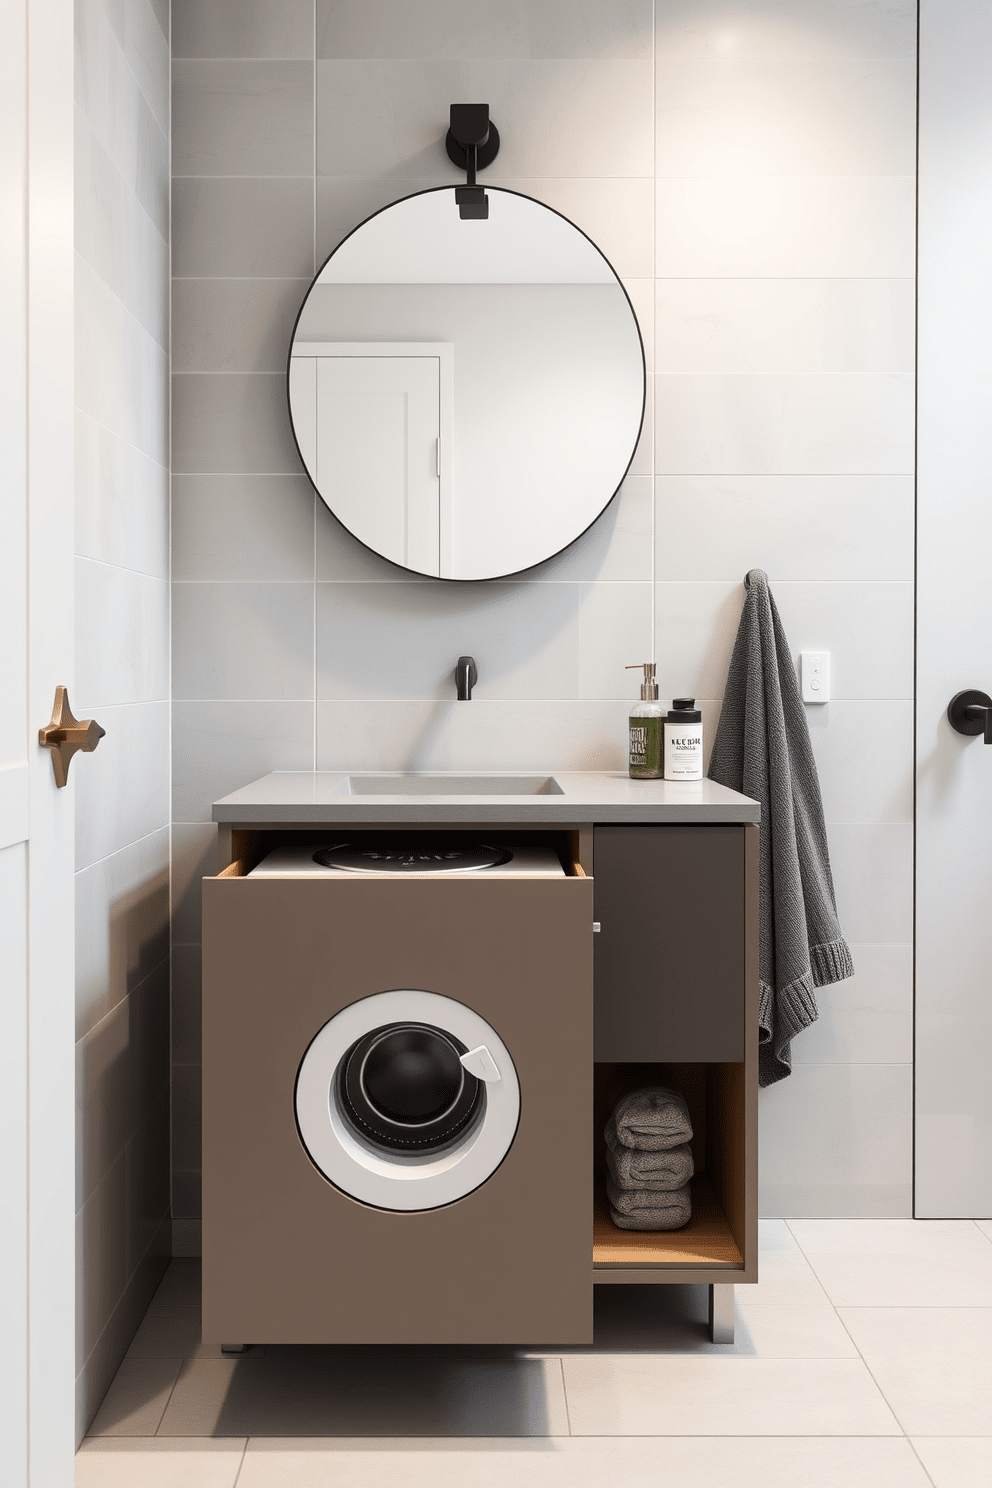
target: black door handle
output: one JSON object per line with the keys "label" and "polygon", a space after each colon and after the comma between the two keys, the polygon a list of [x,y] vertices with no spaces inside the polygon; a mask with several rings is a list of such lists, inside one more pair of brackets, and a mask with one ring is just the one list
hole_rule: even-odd
{"label": "black door handle", "polygon": [[952,727],[961,734],[971,736],[983,734],[985,744],[992,745],[992,698],[987,693],[976,690],[967,690],[958,693],[952,699],[947,708],[947,718]]}

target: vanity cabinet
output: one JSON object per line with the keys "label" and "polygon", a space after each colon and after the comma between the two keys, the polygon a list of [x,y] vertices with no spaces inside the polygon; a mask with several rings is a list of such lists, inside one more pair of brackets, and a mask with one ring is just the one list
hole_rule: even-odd
{"label": "vanity cabinet", "polygon": [[[212,1183],[221,1196],[228,1177],[212,1138],[236,1117],[237,1084],[222,1072],[220,1097],[205,1088],[224,1062],[218,1007],[244,987],[257,1000],[275,976],[259,978],[259,969],[274,944],[292,976],[301,952],[309,965],[332,953],[328,928],[353,914],[343,900],[368,901],[368,939],[376,966],[368,988],[398,984],[389,958],[399,940],[397,924],[380,922],[372,904],[419,889],[417,885],[242,880],[270,850],[288,843],[316,843],[373,829],[466,831],[490,840],[531,838],[555,849],[567,875],[557,883],[439,882],[427,885],[430,902],[472,900],[475,925],[486,924],[478,902],[491,893],[494,908],[512,899],[514,919],[539,936],[544,901],[566,904],[576,953],[551,958],[523,999],[543,1043],[535,1068],[521,1081],[524,1110],[542,1062],[555,1059],[554,1025],[569,1032],[560,1047],[585,1051],[565,1125],[588,1155],[561,1206],[570,1234],[559,1244],[573,1294],[585,1253],[587,1303],[596,1284],[708,1283],[717,1314],[724,1308],[723,1341],[731,1339],[733,1285],[757,1280],[757,1005],[758,1001],[757,804],[707,781],[692,789],[604,776],[557,776],[562,788],[527,799],[441,800],[421,795],[401,803],[341,788],[340,777],[272,775],[217,803],[221,872],[204,883],[204,1110],[214,1112],[204,1137],[205,1285],[212,1268],[221,1291],[222,1264],[208,1258]],[[694,1130],[691,1222],[674,1232],[627,1232],[612,1225],[606,1200],[603,1126],[618,1097],[647,1083],[675,1087],[687,1101]],[[529,1289],[551,1286],[557,1270],[540,1235],[527,1244],[525,1224],[513,1262]],[[483,937],[491,961],[517,932],[494,921]],[[430,945],[445,933],[440,921],[422,945],[422,984],[428,976]],[[515,1170],[510,1162],[487,1186],[494,1201]],[[437,1217],[457,1213],[458,1205],[423,1223],[426,1265]],[[460,937],[455,962],[472,964],[472,934]],[[519,1327],[518,1317],[510,1330],[519,1342],[555,1342]],[[536,1149],[532,1193],[540,1194],[540,1158]],[[559,1338],[581,1341],[584,1323]],[[593,973],[575,974],[575,954]],[[526,1016],[514,1036],[523,1048]],[[421,1221],[402,1220],[412,1237]],[[447,992],[457,998],[457,974]]]}

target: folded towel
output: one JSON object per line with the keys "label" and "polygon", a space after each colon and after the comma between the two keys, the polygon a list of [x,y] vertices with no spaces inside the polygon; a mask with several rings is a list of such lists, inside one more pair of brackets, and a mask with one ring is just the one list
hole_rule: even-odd
{"label": "folded towel", "polygon": [[647,1152],[625,1146],[619,1142],[612,1127],[608,1126],[606,1130],[608,1172],[616,1188],[631,1190],[669,1191],[684,1187],[693,1176],[694,1166],[691,1150],[687,1142],[661,1152]]}
{"label": "folded towel", "polygon": [[626,1095],[617,1104],[607,1123],[606,1134],[608,1146],[614,1138],[620,1145],[646,1152],[667,1151],[690,1140],[693,1134],[686,1103],[678,1093],[663,1087],[645,1087]]}
{"label": "folded towel", "polygon": [[608,1179],[607,1192],[611,1209],[611,1220],[617,1228],[631,1230],[672,1230],[682,1228],[691,1219],[691,1199],[688,1185],[670,1192],[619,1189]]}
{"label": "folded towel", "polygon": [[746,594],[709,769],[709,778],[760,801],[759,870],[759,1083],[765,1087],[791,1074],[791,1040],[819,1016],[813,989],[853,976],[853,962],[838,922],[818,778],[793,658],[764,572],[754,568],[745,577]]}

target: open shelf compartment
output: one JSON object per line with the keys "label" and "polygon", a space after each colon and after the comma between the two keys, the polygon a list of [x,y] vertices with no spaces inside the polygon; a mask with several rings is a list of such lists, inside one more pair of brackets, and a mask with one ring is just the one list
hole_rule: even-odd
{"label": "open shelf compartment", "polygon": [[[742,1064],[596,1065],[595,1087],[596,1135],[593,1270],[641,1270],[646,1271],[727,1270],[729,1282],[748,1269],[752,1248],[745,1199],[745,1072],[743,1063]],[[625,1092],[653,1084],[678,1090],[688,1104],[694,1134],[691,1144],[696,1172],[691,1184],[692,1216],[688,1225],[675,1231],[629,1231],[613,1226],[605,1190],[606,1169],[603,1130],[611,1109]]]}

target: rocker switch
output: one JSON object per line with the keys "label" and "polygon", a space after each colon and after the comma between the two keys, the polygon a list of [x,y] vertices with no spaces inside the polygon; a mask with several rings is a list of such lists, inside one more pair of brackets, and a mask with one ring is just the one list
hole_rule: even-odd
{"label": "rocker switch", "polygon": [[460,1062],[467,1072],[479,1080],[488,1083],[501,1082],[501,1075],[493,1057],[485,1045],[480,1045],[460,1056]]}

